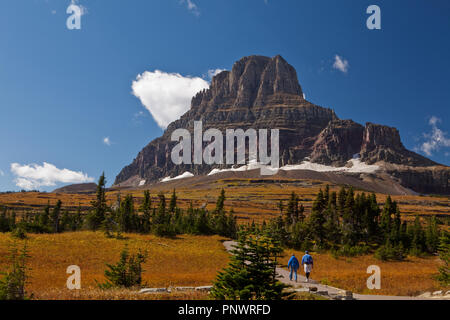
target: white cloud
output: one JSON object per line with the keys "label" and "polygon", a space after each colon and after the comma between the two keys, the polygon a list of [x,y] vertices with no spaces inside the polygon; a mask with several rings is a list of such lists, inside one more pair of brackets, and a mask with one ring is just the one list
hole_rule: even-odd
{"label": "white cloud", "polygon": [[434,126],[439,122],[441,122],[441,119],[437,118],[436,116],[432,116],[429,121],[429,124],[433,126]]}
{"label": "white cloud", "polygon": [[427,133],[423,134],[426,141],[422,143],[418,149],[425,153],[427,156],[431,156],[434,151],[438,151],[442,147],[450,147],[450,138],[447,138],[447,133],[438,128],[437,125],[438,123],[443,122],[438,117],[432,116],[429,121],[429,125],[433,128],[432,129],[431,133]]}
{"label": "white cloud", "polygon": [[142,124],[142,119],[146,117],[147,116],[147,112],[145,112],[141,110],[141,111],[134,113],[132,118],[132,122],[134,125],[138,125]]}
{"label": "white cloud", "polygon": [[134,114],[134,118],[136,118],[145,117],[145,113],[142,111],[140,111]]}
{"label": "white cloud", "polygon": [[210,69],[209,71],[208,69],[207,75],[209,79],[211,79],[216,75],[222,72],[223,71],[227,71],[224,69]]}
{"label": "white cloud", "polygon": [[42,166],[37,164],[23,165],[16,163],[11,163],[11,172],[17,177],[14,181],[18,187],[27,190],[37,189],[43,186],[54,186],[58,183],[80,183],[93,182],[94,178],[89,177],[88,175],[78,170],[78,172],[66,169],[59,169],[54,165],[44,162]]}
{"label": "white cloud", "polygon": [[344,73],[346,73],[348,72],[349,64],[347,60],[342,57],[338,55],[335,55],[335,60],[333,66],[333,68],[338,70]]}
{"label": "white cloud", "polygon": [[5,174],[1,169],[0,172],[0,176],[4,176]]}
{"label": "white cloud", "polygon": [[168,124],[177,119],[187,111],[190,107],[190,103],[193,96],[200,91],[209,87],[209,83],[200,77],[185,77],[177,73],[168,73],[158,70],[153,71],[146,71],[138,76],[132,84],[132,92],[141,102],[146,109],[150,112],[154,119],[161,128],[166,128]]}
{"label": "white cloud", "polygon": [[197,5],[191,0],[180,0],[181,5],[182,4],[185,4],[188,10],[196,16],[199,16],[200,14],[200,12]]}
{"label": "white cloud", "polygon": [[103,137],[103,143],[108,146],[111,146],[111,141],[109,137],[105,137],[104,139]]}

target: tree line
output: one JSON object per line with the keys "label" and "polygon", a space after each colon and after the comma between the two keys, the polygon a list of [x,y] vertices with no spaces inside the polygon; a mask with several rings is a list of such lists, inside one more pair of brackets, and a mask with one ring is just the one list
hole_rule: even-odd
{"label": "tree line", "polygon": [[191,202],[187,210],[179,208],[177,202],[177,195],[175,189],[168,200],[163,193],[159,193],[157,203],[153,204],[150,192],[145,190],[142,204],[136,210],[134,197],[130,193],[123,198],[118,192],[116,206],[109,206],[106,201],[106,180],[103,173],[98,182],[95,199],[91,203],[90,210],[86,213],[82,211],[80,205],[75,213],[70,213],[66,210],[62,210],[62,203],[60,199],[52,209],[49,204],[45,206],[42,212],[33,215],[27,214],[18,219],[14,211],[9,212],[4,207],[0,213],[0,232],[12,232],[20,238],[24,237],[26,232],[35,233],[58,233],[68,231],[90,230],[95,231],[102,231],[109,237],[121,238],[123,233],[131,233],[154,234],[160,236],[175,236],[179,234],[196,234],[207,235],[216,234],[232,238],[236,238],[237,225],[233,210],[227,212],[224,207],[225,193],[223,189],[217,200],[215,208],[211,211],[201,208],[194,208]]}
{"label": "tree line", "polygon": [[375,194],[356,193],[352,187],[348,188],[342,187],[339,192],[331,192],[328,185],[324,190],[320,189],[313,203],[310,215],[306,218],[304,206],[301,204],[299,196],[293,192],[286,204],[281,201],[279,202],[280,216],[268,223],[264,223],[260,228],[267,230],[285,246],[305,250],[330,250],[335,255],[353,255],[364,254],[374,250],[377,257],[383,260],[402,260],[407,254],[416,255],[437,253],[441,237],[446,231],[440,231],[435,216],[428,218],[427,225],[423,225],[418,215],[412,224],[402,219],[398,203],[388,196],[383,206],[379,204]]}

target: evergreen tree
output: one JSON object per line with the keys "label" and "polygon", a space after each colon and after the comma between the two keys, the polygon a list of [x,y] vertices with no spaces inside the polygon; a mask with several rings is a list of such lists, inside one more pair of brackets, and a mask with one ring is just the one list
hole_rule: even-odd
{"label": "evergreen tree", "polygon": [[401,218],[399,206],[395,205],[395,209],[394,218],[392,222],[392,224],[390,228],[390,233],[389,238],[394,245],[398,245],[401,241]]}
{"label": "evergreen tree", "polygon": [[226,236],[227,236],[234,239],[236,238],[238,229],[237,221],[237,217],[235,216],[234,211],[235,210],[231,209],[228,215],[227,232]]}
{"label": "evergreen tree", "polygon": [[298,203],[299,201],[298,196],[294,193],[296,192],[292,192],[289,200],[288,201],[286,212],[286,224],[290,225],[298,221],[299,215]]}
{"label": "evergreen tree", "polygon": [[325,188],[325,190],[323,194],[324,200],[324,205],[327,205],[329,203],[330,195],[330,188],[328,184],[327,184]]}
{"label": "evergreen tree", "polygon": [[106,213],[107,209],[105,193],[105,189],[106,181],[104,173],[103,172],[98,181],[96,193],[96,199],[91,202],[92,210],[88,218],[88,223],[90,228],[94,231],[100,228],[105,218]]}
{"label": "evergreen tree", "polygon": [[310,248],[311,246],[311,239],[309,236],[310,232],[307,223],[303,222],[304,221],[300,221],[291,227],[288,238],[289,238],[288,243],[289,247],[290,247],[301,250],[306,250]]}
{"label": "evergreen tree", "polygon": [[64,210],[61,218],[60,229],[61,232],[67,231],[71,230],[71,220],[73,220],[69,214],[67,210]]}
{"label": "evergreen tree", "polygon": [[134,210],[134,202],[133,198],[131,194],[128,194],[125,198],[121,203],[118,220],[121,232],[131,232],[136,231],[137,217]]}
{"label": "evergreen tree", "polygon": [[151,198],[149,190],[145,190],[144,193],[144,199],[140,209],[141,209],[142,213],[142,232],[145,233],[149,233],[151,229]]}
{"label": "evergreen tree", "polygon": [[225,195],[225,191],[222,187],[221,192],[217,200],[216,205],[215,212],[218,213],[224,211],[224,203],[226,198]]}
{"label": "evergreen tree", "polygon": [[300,204],[300,208],[298,210],[298,220],[301,222],[303,222],[305,218],[305,213],[304,215],[305,209],[303,205],[304,204]]}
{"label": "evergreen tree", "polygon": [[425,237],[424,232],[422,228],[419,216],[416,216],[414,223],[410,230],[411,239],[411,246],[410,253],[417,256],[424,252],[425,242]]}
{"label": "evergreen tree", "polygon": [[177,206],[177,198],[175,189],[174,188],[169,204],[169,212],[174,213]]}
{"label": "evergreen tree", "polygon": [[428,223],[428,227],[427,227],[425,236],[426,240],[426,248],[429,253],[434,253],[437,251],[439,244],[440,239],[439,234],[439,229],[438,231],[436,216],[432,216],[429,220]]}
{"label": "evergreen tree", "polygon": [[73,220],[72,221],[71,229],[74,231],[79,230],[82,228],[83,224],[83,218],[81,209],[81,205],[80,202],[77,208],[77,211]]}
{"label": "evergreen tree", "polygon": [[390,235],[391,231],[392,223],[392,214],[396,212],[396,207],[390,196],[388,196],[382,211],[381,216],[380,227],[384,234],[385,239],[386,238]]}
{"label": "evergreen tree", "polygon": [[232,253],[231,261],[228,267],[219,272],[211,292],[211,296],[219,300],[229,299],[234,300],[238,299],[243,300],[277,300],[290,297],[290,294],[283,291],[287,286],[278,281],[276,273],[277,259],[282,253],[281,244],[272,238],[262,233],[257,231],[253,234],[248,231],[244,231],[240,233],[238,243]]}
{"label": "evergreen tree", "polygon": [[156,215],[153,221],[153,225],[155,234],[159,236],[168,236],[168,237],[176,235],[176,230],[174,225],[171,225],[171,215],[167,213],[166,208],[166,200],[165,196],[162,192],[158,194],[159,200],[158,210]]}
{"label": "evergreen tree", "polygon": [[280,215],[283,216],[283,212],[284,208],[283,200],[280,199],[278,204],[278,208],[280,212]]}
{"label": "evergreen tree", "polygon": [[157,214],[155,217],[154,222],[157,224],[163,224],[168,222],[168,218],[166,212],[166,200],[165,196],[161,191],[158,195],[159,201],[158,207]]}
{"label": "evergreen tree", "polygon": [[444,264],[439,268],[439,274],[437,278],[443,286],[449,286],[450,284],[450,233],[445,231],[440,239],[439,250],[439,256],[441,260],[442,260]]}
{"label": "evergreen tree", "polygon": [[42,228],[46,228],[49,226],[50,218],[50,206],[48,202],[44,209],[44,211],[41,216],[40,214],[40,219],[39,223]]}
{"label": "evergreen tree", "polygon": [[320,190],[314,202],[313,202],[311,214],[309,218],[309,229],[311,234],[311,238],[315,240],[317,245],[321,248],[324,244],[326,239],[326,235],[325,224],[326,220],[325,213],[324,196],[322,190]]}
{"label": "evergreen tree", "polygon": [[278,217],[272,220],[269,225],[268,230],[270,236],[282,244],[286,244],[288,241],[288,233],[286,229],[285,228],[285,224],[282,217],[278,215]]}
{"label": "evergreen tree", "polygon": [[147,253],[140,250],[135,254],[130,254],[126,245],[121,254],[120,259],[118,263],[114,265],[112,264],[105,264],[108,268],[104,273],[107,280],[105,283],[99,285],[100,288],[104,289],[108,289],[116,287],[126,287],[124,288],[138,287],[142,285],[142,271],[143,273],[142,264],[146,262],[147,257]]}
{"label": "evergreen tree", "polygon": [[338,194],[337,209],[340,217],[341,219],[344,215],[345,204],[347,199],[347,196],[346,189],[343,187],[342,186]]}
{"label": "evergreen tree", "polygon": [[[14,230],[16,227],[16,214],[14,210],[13,210],[10,217],[9,222],[10,230]],[[24,219],[24,217],[21,218]],[[26,216],[25,217],[26,219]]]}
{"label": "evergreen tree", "polygon": [[225,212],[221,211],[222,212],[217,213],[214,220],[215,220],[214,226],[217,234],[224,236],[227,236],[228,232],[228,220],[226,215]]}
{"label": "evergreen tree", "polygon": [[18,250],[16,242],[15,241],[10,249],[10,254],[9,258],[11,263],[10,268],[8,271],[2,273],[3,276],[0,280],[0,300],[24,300],[28,298],[26,292],[26,288],[25,288],[28,278],[27,273],[28,269],[26,265],[26,261],[30,258],[29,256],[26,242],[25,242],[22,250]]}
{"label": "evergreen tree", "polygon": [[4,208],[1,208],[0,219],[0,232],[6,232],[11,231],[10,228],[9,221],[7,217],[7,211],[6,207],[2,207]]}
{"label": "evergreen tree", "polygon": [[209,219],[207,213],[204,209],[201,209],[198,213],[195,222],[195,227],[194,229],[196,234],[202,234],[206,235],[211,233],[211,229],[209,223]]}
{"label": "evergreen tree", "polygon": [[377,237],[378,235],[379,227],[378,223],[380,212],[380,210],[377,201],[376,196],[373,192],[368,198],[367,211],[365,211],[364,220],[363,224],[366,229],[367,240],[368,239],[372,239]]}
{"label": "evergreen tree", "polygon": [[346,198],[343,210],[342,225],[342,229],[343,243],[351,246],[355,245],[358,239],[358,233],[356,217],[359,214],[356,211],[353,187],[351,187],[347,193],[346,191]]}
{"label": "evergreen tree", "polygon": [[50,218],[50,224],[53,231],[53,232],[57,233],[61,231],[59,230],[60,220],[60,215],[62,204],[61,200],[58,200],[56,205],[53,209]]}
{"label": "evergreen tree", "polygon": [[325,217],[324,231],[326,235],[327,240],[332,244],[332,247],[336,247],[340,243],[341,237],[341,233],[338,212],[337,213],[336,193],[334,192],[330,195],[327,208],[324,213]]}

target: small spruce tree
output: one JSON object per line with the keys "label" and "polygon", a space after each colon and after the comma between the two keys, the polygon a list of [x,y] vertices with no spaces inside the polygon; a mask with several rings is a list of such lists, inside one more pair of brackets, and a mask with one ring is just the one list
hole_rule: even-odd
{"label": "small spruce tree", "polygon": [[228,267],[218,273],[218,274],[210,295],[216,299],[223,300],[227,299],[236,300],[279,300],[285,298],[290,298],[291,294],[284,291],[287,286],[279,281],[276,273],[277,259],[283,251],[279,242],[260,231],[253,231],[245,230],[240,232],[237,246],[232,251],[233,256]]}
{"label": "small spruce tree", "polygon": [[29,257],[28,252],[27,243],[25,242],[23,247],[20,251],[17,247],[17,243],[15,241],[10,248],[10,253],[9,257],[11,265],[9,270],[0,274],[3,274],[3,276],[0,280],[0,300],[24,300],[28,298],[26,292],[25,288],[28,277],[27,273],[28,269],[26,265],[26,262]]}
{"label": "small spruce tree", "polygon": [[444,233],[440,239],[439,250],[439,255],[444,264],[439,268],[439,274],[437,278],[440,283],[444,286],[450,286],[450,233],[448,232],[444,232]]}
{"label": "small spruce tree", "polygon": [[146,262],[147,256],[147,252],[144,252],[139,249],[137,253],[133,254],[130,254],[127,246],[125,246],[121,253],[120,259],[117,264],[106,264],[107,268],[104,273],[107,280],[104,284],[98,284],[100,288],[104,289],[108,289],[116,287],[126,287],[124,288],[138,287],[142,285],[142,273],[143,271],[142,264]]}
{"label": "small spruce tree", "polygon": [[96,199],[91,202],[92,211],[88,217],[88,224],[90,228],[94,231],[98,230],[101,226],[105,218],[107,208],[105,192],[106,180],[105,175],[103,172],[98,181],[96,193]]}

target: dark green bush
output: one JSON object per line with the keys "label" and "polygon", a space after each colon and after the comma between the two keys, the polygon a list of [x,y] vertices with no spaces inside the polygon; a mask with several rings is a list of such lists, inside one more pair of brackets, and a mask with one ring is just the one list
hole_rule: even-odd
{"label": "dark green bush", "polygon": [[116,287],[123,287],[127,288],[134,287],[138,287],[142,285],[142,271],[143,273],[142,264],[146,262],[147,256],[147,252],[143,252],[140,250],[134,254],[130,254],[126,245],[121,254],[120,260],[116,265],[110,264],[105,264],[108,268],[104,273],[107,280],[105,283],[99,285],[100,288],[104,289],[108,289]]}
{"label": "dark green bush", "polygon": [[391,260],[396,261],[400,261],[404,259],[405,255],[404,248],[400,245],[393,247],[388,241],[388,243],[378,248],[375,252],[375,258],[383,261],[387,261]]}

